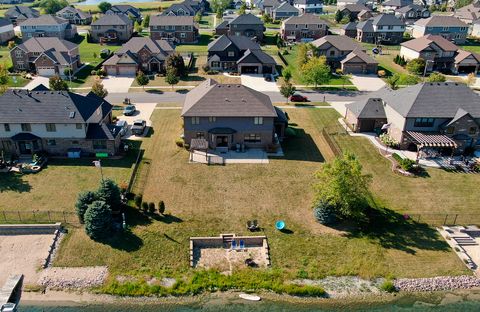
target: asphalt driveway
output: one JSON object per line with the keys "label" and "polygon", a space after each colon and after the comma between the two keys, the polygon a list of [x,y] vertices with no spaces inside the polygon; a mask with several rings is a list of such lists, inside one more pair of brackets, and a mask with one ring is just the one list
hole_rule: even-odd
{"label": "asphalt driveway", "polygon": [[134,80],[134,78],[132,77],[120,76],[107,76],[106,78],[102,79],[102,83],[103,83],[105,89],[110,93],[127,93],[130,87]]}
{"label": "asphalt driveway", "polygon": [[375,75],[352,75],[352,76],[351,80],[354,86],[360,91],[375,91],[379,90],[385,86],[386,85],[384,81],[377,76]]}
{"label": "asphalt driveway", "polygon": [[269,82],[264,79],[263,75],[259,74],[242,74],[241,77],[241,81],[242,85],[249,87],[257,91],[264,92],[279,92],[279,88],[278,87],[274,81]]}

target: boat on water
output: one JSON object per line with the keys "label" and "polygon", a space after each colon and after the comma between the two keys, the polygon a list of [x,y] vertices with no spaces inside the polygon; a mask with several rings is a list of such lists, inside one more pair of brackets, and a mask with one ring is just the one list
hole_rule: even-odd
{"label": "boat on water", "polygon": [[17,305],[14,303],[5,303],[7,304],[3,304],[0,309],[0,312],[17,312]]}
{"label": "boat on water", "polygon": [[242,293],[243,294],[239,294],[239,297],[246,300],[253,301],[259,301],[262,299],[259,296],[255,295],[248,294]]}

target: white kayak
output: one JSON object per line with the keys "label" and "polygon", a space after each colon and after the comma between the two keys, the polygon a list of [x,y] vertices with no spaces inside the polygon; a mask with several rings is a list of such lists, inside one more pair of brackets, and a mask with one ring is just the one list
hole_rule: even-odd
{"label": "white kayak", "polygon": [[255,301],[259,301],[262,299],[259,296],[255,295],[246,294],[242,293],[243,294],[239,294],[239,297],[246,300]]}

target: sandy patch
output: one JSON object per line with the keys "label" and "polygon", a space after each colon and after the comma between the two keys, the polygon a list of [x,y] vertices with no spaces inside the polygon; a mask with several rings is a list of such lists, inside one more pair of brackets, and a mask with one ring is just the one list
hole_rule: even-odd
{"label": "sandy patch", "polygon": [[0,235],[0,286],[4,284],[8,277],[15,274],[24,274],[24,284],[34,284],[38,279],[39,275],[39,271],[44,263],[49,253],[50,246],[53,242],[54,234],[50,234],[46,235]]}

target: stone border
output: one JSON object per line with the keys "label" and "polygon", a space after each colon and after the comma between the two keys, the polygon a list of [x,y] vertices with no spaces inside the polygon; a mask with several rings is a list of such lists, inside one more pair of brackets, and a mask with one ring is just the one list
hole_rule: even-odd
{"label": "stone border", "polygon": [[51,234],[55,234],[61,227],[61,223],[58,222],[54,224],[0,224],[0,235],[32,235]]}

